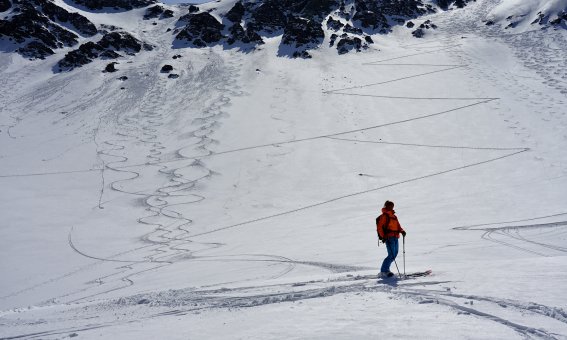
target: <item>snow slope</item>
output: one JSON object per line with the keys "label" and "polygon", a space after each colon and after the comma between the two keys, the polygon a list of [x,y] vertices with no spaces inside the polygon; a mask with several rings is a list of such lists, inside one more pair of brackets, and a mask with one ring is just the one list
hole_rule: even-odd
{"label": "snow slope", "polygon": [[555,21],[558,17],[567,14],[567,0],[503,0],[487,14],[486,20],[506,24],[507,28],[515,28],[516,31],[522,31],[538,29],[541,28],[535,23],[544,24]]}
{"label": "snow slope", "polygon": [[[313,50],[313,60],[275,59],[280,37],[271,38],[260,50],[247,54],[221,48],[172,50],[167,19],[154,26],[125,13],[122,20],[138,37],[156,46],[152,52],[122,59],[115,74],[100,73],[106,63],[98,60],[75,72],[54,74],[50,71],[57,58],[31,62],[13,54],[0,54],[0,202],[2,221],[0,232],[0,338],[180,338],[440,338],[567,338],[567,296],[561,292],[567,279],[567,137],[566,30],[509,33],[481,22],[499,3],[492,0],[478,0],[463,8],[427,17],[440,27],[419,41],[401,26],[388,36],[375,36],[376,44],[365,52],[338,56],[332,49]],[[393,200],[408,235],[405,241],[405,270],[411,272],[432,268],[432,277],[384,282],[375,278],[386,249],[376,243],[374,220],[385,199]],[[181,77],[169,80],[159,69],[169,63]],[[85,13],[96,24],[110,22],[103,14]],[[403,272],[402,253],[397,262]]]}

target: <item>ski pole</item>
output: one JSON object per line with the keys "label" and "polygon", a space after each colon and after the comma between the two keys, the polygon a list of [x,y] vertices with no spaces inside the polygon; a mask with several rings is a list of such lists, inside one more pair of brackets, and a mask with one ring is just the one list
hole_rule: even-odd
{"label": "ski pole", "polygon": [[403,236],[403,265],[404,277],[406,276],[406,272],[405,255],[405,236]]}

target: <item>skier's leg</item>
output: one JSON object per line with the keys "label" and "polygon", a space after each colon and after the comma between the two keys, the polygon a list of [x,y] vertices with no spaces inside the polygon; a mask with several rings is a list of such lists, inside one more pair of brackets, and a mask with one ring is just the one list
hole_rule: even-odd
{"label": "skier's leg", "polygon": [[399,250],[399,242],[397,238],[393,237],[391,239],[392,241],[390,245],[390,248],[392,252],[392,262],[395,260],[398,254]]}
{"label": "skier's leg", "polygon": [[392,253],[391,240],[393,238],[388,238],[385,243],[387,250],[388,255],[387,256],[384,260],[382,265],[381,268],[381,272],[390,272],[390,266],[394,259],[395,258],[393,252]]}

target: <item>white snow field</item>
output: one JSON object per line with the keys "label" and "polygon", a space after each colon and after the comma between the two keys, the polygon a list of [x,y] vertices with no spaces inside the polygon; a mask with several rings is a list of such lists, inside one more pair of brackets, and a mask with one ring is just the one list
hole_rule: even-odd
{"label": "white snow field", "polygon": [[[403,26],[388,35],[375,35],[370,50],[339,56],[335,49],[322,48],[312,52],[313,60],[276,58],[280,37],[271,38],[259,50],[249,53],[222,49],[171,49],[172,36],[165,31],[176,19],[162,20],[155,27],[140,18],[144,10],[112,14],[83,13],[96,23],[119,22],[157,48],[152,51],[120,60],[116,74],[101,73],[106,63],[101,60],[67,73],[51,72],[60,55],[41,61],[28,61],[15,54],[0,54],[0,338],[5,339],[316,339],[525,339],[567,339],[567,31],[563,29],[503,30],[499,25],[487,26],[483,22],[499,1],[478,0],[466,6],[415,20],[430,20],[440,27],[418,40]],[[374,220],[386,199],[393,200],[406,233],[405,272],[433,270],[432,276],[388,281],[375,279],[387,250],[377,242]],[[171,64],[180,77],[172,80],[159,71],[164,64]],[[230,0],[207,5],[230,7]],[[402,249],[396,263],[404,271]]]}

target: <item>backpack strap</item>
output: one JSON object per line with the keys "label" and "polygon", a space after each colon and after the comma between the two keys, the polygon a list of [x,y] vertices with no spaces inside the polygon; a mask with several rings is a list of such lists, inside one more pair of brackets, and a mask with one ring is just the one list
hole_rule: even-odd
{"label": "backpack strap", "polygon": [[386,223],[383,226],[384,239],[387,239],[387,234],[389,230],[389,228],[390,216],[387,214],[382,214],[384,215],[386,219]]}
{"label": "backpack strap", "polygon": [[386,239],[387,231],[388,231],[388,227],[390,220],[390,218],[388,214],[382,214],[376,218],[376,224],[378,228],[379,226],[379,220],[381,216],[385,216],[386,221],[382,227],[383,235],[384,235],[384,239]]}

